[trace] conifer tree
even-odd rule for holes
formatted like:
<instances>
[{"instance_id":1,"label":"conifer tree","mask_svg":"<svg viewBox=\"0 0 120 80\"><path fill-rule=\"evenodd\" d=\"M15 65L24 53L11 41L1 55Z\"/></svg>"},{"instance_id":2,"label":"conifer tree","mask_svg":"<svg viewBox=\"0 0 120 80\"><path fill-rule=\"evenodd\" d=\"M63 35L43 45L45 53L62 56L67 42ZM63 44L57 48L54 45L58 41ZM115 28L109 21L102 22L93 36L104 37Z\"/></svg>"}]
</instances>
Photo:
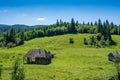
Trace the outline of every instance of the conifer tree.
<instances>
[{"instance_id":1,"label":"conifer tree","mask_svg":"<svg viewBox=\"0 0 120 80\"><path fill-rule=\"evenodd\" d=\"M102 23L100 19L98 19L98 33L102 33Z\"/></svg>"},{"instance_id":2,"label":"conifer tree","mask_svg":"<svg viewBox=\"0 0 120 80\"><path fill-rule=\"evenodd\" d=\"M64 25L63 24L63 21L60 19L60 26Z\"/></svg>"},{"instance_id":3,"label":"conifer tree","mask_svg":"<svg viewBox=\"0 0 120 80\"><path fill-rule=\"evenodd\" d=\"M95 21L94 25L96 26L97 25L97 21Z\"/></svg>"},{"instance_id":4,"label":"conifer tree","mask_svg":"<svg viewBox=\"0 0 120 80\"><path fill-rule=\"evenodd\" d=\"M56 26L59 26L60 24L57 18Z\"/></svg>"},{"instance_id":5,"label":"conifer tree","mask_svg":"<svg viewBox=\"0 0 120 80\"><path fill-rule=\"evenodd\" d=\"M79 22L78 24L78 19L76 22L76 26L78 26Z\"/></svg>"},{"instance_id":6,"label":"conifer tree","mask_svg":"<svg viewBox=\"0 0 120 80\"><path fill-rule=\"evenodd\" d=\"M13 28L12 27L9 33L9 37L10 41L11 42L15 43L15 29Z\"/></svg>"},{"instance_id":7,"label":"conifer tree","mask_svg":"<svg viewBox=\"0 0 120 80\"><path fill-rule=\"evenodd\" d=\"M90 25L93 26L93 22L92 21Z\"/></svg>"},{"instance_id":8,"label":"conifer tree","mask_svg":"<svg viewBox=\"0 0 120 80\"><path fill-rule=\"evenodd\" d=\"M70 33L77 33L77 31L74 19L72 17L71 22L70 29Z\"/></svg>"}]
</instances>

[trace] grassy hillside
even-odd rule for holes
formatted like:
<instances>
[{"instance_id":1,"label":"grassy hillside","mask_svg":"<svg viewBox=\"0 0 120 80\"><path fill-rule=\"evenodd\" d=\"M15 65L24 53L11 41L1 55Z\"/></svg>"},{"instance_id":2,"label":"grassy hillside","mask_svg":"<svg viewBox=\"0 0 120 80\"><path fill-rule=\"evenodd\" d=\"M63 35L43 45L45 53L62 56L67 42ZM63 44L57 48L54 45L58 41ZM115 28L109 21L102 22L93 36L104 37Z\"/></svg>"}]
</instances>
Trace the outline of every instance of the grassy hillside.
<instances>
[{"instance_id":1,"label":"grassy hillside","mask_svg":"<svg viewBox=\"0 0 120 80\"><path fill-rule=\"evenodd\" d=\"M108 61L107 56L109 52L117 50L120 51L119 46L120 48L120 37L115 35L112 36L114 41L118 42L116 46L112 46L108 48L88 48L84 45L83 44L83 39L84 37L88 37L92 34L68 34L66 35L56 36L50 37L38 38L28 41L26 41L24 45L9 49L3 48L0 49L0 62L2 62L3 66L3 72L2 79L5 80L10 80L10 79L12 68L13 63L15 58L18 54L22 57L31 49L38 48L43 48L55 54L56 54L54 59L52 59L52 63L48 65L44 65L26 64L24 66L25 68L26 80L99 80L115 75L115 69L114 64ZM70 44L69 42L69 38L73 38L75 43L74 44Z\"/></svg>"}]
</instances>

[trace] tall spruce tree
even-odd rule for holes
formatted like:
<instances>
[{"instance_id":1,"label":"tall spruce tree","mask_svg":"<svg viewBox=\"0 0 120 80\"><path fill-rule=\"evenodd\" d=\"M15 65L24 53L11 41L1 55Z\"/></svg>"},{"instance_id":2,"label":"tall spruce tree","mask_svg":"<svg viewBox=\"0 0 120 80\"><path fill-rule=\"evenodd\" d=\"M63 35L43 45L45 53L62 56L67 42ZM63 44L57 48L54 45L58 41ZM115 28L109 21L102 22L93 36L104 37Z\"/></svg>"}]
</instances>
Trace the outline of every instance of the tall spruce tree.
<instances>
[{"instance_id":1,"label":"tall spruce tree","mask_svg":"<svg viewBox=\"0 0 120 80\"><path fill-rule=\"evenodd\" d=\"M97 21L95 21L94 25L96 26L97 25Z\"/></svg>"},{"instance_id":2,"label":"tall spruce tree","mask_svg":"<svg viewBox=\"0 0 120 80\"><path fill-rule=\"evenodd\" d=\"M9 34L9 42L11 42L15 43L15 29L13 28L11 28Z\"/></svg>"},{"instance_id":3,"label":"tall spruce tree","mask_svg":"<svg viewBox=\"0 0 120 80\"><path fill-rule=\"evenodd\" d=\"M79 23L77 19L76 24L77 27Z\"/></svg>"},{"instance_id":4,"label":"tall spruce tree","mask_svg":"<svg viewBox=\"0 0 120 80\"><path fill-rule=\"evenodd\" d=\"M102 26L102 22L99 17L98 22L98 33L102 33L103 32L102 29L103 31Z\"/></svg>"},{"instance_id":5,"label":"tall spruce tree","mask_svg":"<svg viewBox=\"0 0 120 80\"><path fill-rule=\"evenodd\" d=\"M90 25L93 26L93 22L92 21Z\"/></svg>"},{"instance_id":6,"label":"tall spruce tree","mask_svg":"<svg viewBox=\"0 0 120 80\"><path fill-rule=\"evenodd\" d=\"M57 18L56 26L59 26L60 24Z\"/></svg>"},{"instance_id":7,"label":"tall spruce tree","mask_svg":"<svg viewBox=\"0 0 120 80\"><path fill-rule=\"evenodd\" d=\"M110 31L110 27L109 22L110 21L106 20L107 32L106 37L107 35L107 40L108 38L111 42L112 40Z\"/></svg>"},{"instance_id":8,"label":"tall spruce tree","mask_svg":"<svg viewBox=\"0 0 120 80\"><path fill-rule=\"evenodd\" d=\"M64 25L63 24L63 21L60 19L60 26Z\"/></svg>"},{"instance_id":9,"label":"tall spruce tree","mask_svg":"<svg viewBox=\"0 0 120 80\"><path fill-rule=\"evenodd\" d=\"M24 32L22 30L20 33L20 40L21 38L20 44L24 44L25 36L24 37Z\"/></svg>"},{"instance_id":10,"label":"tall spruce tree","mask_svg":"<svg viewBox=\"0 0 120 80\"><path fill-rule=\"evenodd\" d=\"M74 19L73 17L71 20L70 31L70 33L77 33L77 31Z\"/></svg>"}]
</instances>

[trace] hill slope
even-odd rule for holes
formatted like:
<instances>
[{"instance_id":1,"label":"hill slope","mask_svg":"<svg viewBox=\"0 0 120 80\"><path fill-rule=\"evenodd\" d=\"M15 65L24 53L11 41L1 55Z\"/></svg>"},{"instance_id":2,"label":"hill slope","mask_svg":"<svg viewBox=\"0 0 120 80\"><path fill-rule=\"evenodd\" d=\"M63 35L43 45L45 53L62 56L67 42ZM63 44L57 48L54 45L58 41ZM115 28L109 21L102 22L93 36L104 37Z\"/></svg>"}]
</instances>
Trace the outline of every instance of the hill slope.
<instances>
[{"instance_id":1,"label":"hill slope","mask_svg":"<svg viewBox=\"0 0 120 80\"><path fill-rule=\"evenodd\" d=\"M115 69L113 63L109 62L107 58L108 53L112 51L116 50L120 51L119 46L120 48L120 41L119 43L120 38L119 36L113 35L113 40L117 42L117 44L116 46L112 46L109 48L87 48L87 47L83 45L83 39L84 37L88 37L91 35L89 34L69 34L65 35L57 36L50 37L38 38L28 41L26 41L24 45L13 48L8 49L4 48L5 49L0 49L0 61L2 62L3 66L3 74L2 76L3 80L10 80L10 76L12 69L13 62L15 58L20 53L22 58L30 49L37 48L43 48L55 54L56 54L55 57L50 65L35 65L25 64L25 68L26 80L67 80L98 80L112 76L115 74ZM69 42L69 38L73 38L75 43L74 44L70 44Z\"/></svg>"}]
</instances>

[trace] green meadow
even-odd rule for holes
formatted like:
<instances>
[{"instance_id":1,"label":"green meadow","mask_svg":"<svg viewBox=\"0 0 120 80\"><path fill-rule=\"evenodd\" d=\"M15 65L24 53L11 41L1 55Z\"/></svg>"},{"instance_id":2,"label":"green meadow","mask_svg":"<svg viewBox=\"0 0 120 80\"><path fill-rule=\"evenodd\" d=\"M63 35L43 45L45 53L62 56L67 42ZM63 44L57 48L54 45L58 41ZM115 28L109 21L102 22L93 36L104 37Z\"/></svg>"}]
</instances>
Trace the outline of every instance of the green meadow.
<instances>
[{"instance_id":1,"label":"green meadow","mask_svg":"<svg viewBox=\"0 0 120 80\"><path fill-rule=\"evenodd\" d=\"M107 55L111 52L116 50L120 52L120 36L114 35L112 35L113 40L118 44L107 48L94 48L88 47L83 44L83 39L84 37L88 38L88 37L93 34L68 34L66 35L62 35L49 37L37 38L25 42L25 44L17 47L11 48L0 48L0 63L2 63L3 67L2 76L2 80L10 80L11 76L12 69L14 61L18 55L22 58L30 49L43 48L52 53L56 55L55 56L52 60L52 63L48 65L27 64L26 64L24 60L25 79L26 80L103 80L113 76L114 75L116 75L116 70L113 63L109 61L108 62L108 57ZM69 42L69 38L73 38L74 40L74 44L70 44Z\"/></svg>"}]
</instances>

